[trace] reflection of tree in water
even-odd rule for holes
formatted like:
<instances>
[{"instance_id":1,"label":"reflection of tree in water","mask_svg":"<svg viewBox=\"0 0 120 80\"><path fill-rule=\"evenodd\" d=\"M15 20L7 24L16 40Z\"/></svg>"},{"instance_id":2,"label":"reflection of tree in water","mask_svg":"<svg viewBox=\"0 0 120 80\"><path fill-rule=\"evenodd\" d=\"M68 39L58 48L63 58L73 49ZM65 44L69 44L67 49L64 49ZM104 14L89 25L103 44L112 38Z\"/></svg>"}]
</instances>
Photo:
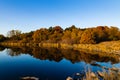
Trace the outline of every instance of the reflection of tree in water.
<instances>
[{"instance_id":1,"label":"reflection of tree in water","mask_svg":"<svg viewBox=\"0 0 120 80\"><path fill-rule=\"evenodd\" d=\"M19 51L15 51L11 49L7 49L7 54L11 56L19 56L21 53Z\"/></svg>"},{"instance_id":2,"label":"reflection of tree in water","mask_svg":"<svg viewBox=\"0 0 120 80\"><path fill-rule=\"evenodd\" d=\"M0 51L2 51L6 48L5 47L0 46Z\"/></svg>"},{"instance_id":3,"label":"reflection of tree in water","mask_svg":"<svg viewBox=\"0 0 120 80\"><path fill-rule=\"evenodd\" d=\"M42 60L46 60L47 59L51 61L53 60L57 62L61 61L63 57L61 53L61 51L56 48L47 49L37 48L33 48L33 51L32 52L34 57L38 58Z\"/></svg>"},{"instance_id":4,"label":"reflection of tree in water","mask_svg":"<svg viewBox=\"0 0 120 80\"><path fill-rule=\"evenodd\" d=\"M33 47L35 48L27 47L12 48L14 47L10 48L12 49L8 49L8 54L12 56L17 56L21 54L27 54L31 55L36 58L42 60L47 60L59 62L60 61L64 58L71 61L72 63L81 62L79 61L84 61L88 63L89 63L94 60L94 61L105 62L112 61L110 62L115 63L119 62L118 57L119 56L114 55L116 56L108 56L101 54L103 53L99 54L91 54L86 51L81 51L70 49L65 49L51 48L47 48Z\"/></svg>"},{"instance_id":5,"label":"reflection of tree in water","mask_svg":"<svg viewBox=\"0 0 120 80\"><path fill-rule=\"evenodd\" d=\"M31 51L32 51L30 48L26 47L18 47L20 48L14 47L7 47L8 49L7 50L7 54L11 56L18 56L22 54L27 54L32 55Z\"/></svg>"}]
</instances>

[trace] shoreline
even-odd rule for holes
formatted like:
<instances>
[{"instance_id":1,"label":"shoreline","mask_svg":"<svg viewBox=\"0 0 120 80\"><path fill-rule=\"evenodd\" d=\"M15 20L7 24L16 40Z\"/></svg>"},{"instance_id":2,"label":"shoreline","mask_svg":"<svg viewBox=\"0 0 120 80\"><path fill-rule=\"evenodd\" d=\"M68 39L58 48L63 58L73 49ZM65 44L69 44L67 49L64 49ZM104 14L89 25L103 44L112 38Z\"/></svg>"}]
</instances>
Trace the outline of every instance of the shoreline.
<instances>
[{"instance_id":1,"label":"shoreline","mask_svg":"<svg viewBox=\"0 0 120 80\"><path fill-rule=\"evenodd\" d=\"M71 44L57 43L26 43L12 42L1 42L0 45L3 46L7 46L16 47L14 46L18 47L20 46L33 47L49 47L58 48L65 49L69 49L82 50L80 49L84 50L98 52L110 53L113 54L113 53L120 56L120 41L107 41L109 42L104 42L97 44Z\"/></svg>"}]
</instances>

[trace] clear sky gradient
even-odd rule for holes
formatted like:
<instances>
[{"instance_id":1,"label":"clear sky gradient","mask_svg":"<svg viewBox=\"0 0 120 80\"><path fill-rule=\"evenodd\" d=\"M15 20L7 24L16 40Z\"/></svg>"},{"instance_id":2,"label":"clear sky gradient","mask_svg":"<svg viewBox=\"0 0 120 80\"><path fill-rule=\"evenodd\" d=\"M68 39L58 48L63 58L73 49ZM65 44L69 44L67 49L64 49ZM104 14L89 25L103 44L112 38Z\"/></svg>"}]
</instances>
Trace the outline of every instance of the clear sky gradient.
<instances>
[{"instance_id":1,"label":"clear sky gradient","mask_svg":"<svg viewBox=\"0 0 120 80\"><path fill-rule=\"evenodd\" d=\"M2 34L6 35L7 32L14 29L15 30L17 29L22 31L23 32L28 32L44 27L49 28L47 27L53 26L60 25L63 29L72 25L76 25L78 27L82 28L100 26L98 25L116 26L120 28L120 0L0 0L0 34Z\"/></svg>"}]
</instances>

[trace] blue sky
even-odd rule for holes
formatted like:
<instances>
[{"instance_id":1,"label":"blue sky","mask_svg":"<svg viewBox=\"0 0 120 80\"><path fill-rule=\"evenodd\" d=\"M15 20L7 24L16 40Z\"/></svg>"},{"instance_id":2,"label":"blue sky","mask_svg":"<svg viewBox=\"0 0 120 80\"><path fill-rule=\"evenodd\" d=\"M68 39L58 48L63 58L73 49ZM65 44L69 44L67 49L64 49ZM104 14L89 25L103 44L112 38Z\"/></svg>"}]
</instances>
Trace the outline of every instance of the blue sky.
<instances>
[{"instance_id":1,"label":"blue sky","mask_svg":"<svg viewBox=\"0 0 120 80\"><path fill-rule=\"evenodd\" d=\"M76 25L78 27L82 28L100 26L98 25L116 26L120 28L120 0L0 0L0 34L2 34L6 35L7 32L14 29L20 30L23 32L29 32L33 30L40 29L38 28L44 27L49 28L47 27L53 26L60 25L63 29L72 25Z\"/></svg>"}]
</instances>

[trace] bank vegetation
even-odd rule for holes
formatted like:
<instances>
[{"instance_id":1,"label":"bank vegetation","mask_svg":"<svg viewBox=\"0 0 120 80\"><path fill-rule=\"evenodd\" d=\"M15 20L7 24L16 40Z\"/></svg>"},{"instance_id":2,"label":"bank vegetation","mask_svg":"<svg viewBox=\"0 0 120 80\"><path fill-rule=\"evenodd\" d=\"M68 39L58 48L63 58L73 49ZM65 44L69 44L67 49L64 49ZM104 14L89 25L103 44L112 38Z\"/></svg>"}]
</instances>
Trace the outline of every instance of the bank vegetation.
<instances>
[{"instance_id":1,"label":"bank vegetation","mask_svg":"<svg viewBox=\"0 0 120 80\"><path fill-rule=\"evenodd\" d=\"M107 27L109 26L99 26L90 28L86 28L82 29L77 27L74 25L72 25L72 26L65 29L63 29L59 26L52 27L46 28L41 28L35 31L32 31L27 33L23 33L19 30L14 30L8 31L7 36L7 37L1 34L0 37L0 43L1 45L16 46L29 46L36 47L34 46L45 47L49 47L66 48L72 48L80 50L78 49L83 49L91 51L105 52L114 53L120 53L120 32L119 28L113 26Z\"/></svg>"}]
</instances>

